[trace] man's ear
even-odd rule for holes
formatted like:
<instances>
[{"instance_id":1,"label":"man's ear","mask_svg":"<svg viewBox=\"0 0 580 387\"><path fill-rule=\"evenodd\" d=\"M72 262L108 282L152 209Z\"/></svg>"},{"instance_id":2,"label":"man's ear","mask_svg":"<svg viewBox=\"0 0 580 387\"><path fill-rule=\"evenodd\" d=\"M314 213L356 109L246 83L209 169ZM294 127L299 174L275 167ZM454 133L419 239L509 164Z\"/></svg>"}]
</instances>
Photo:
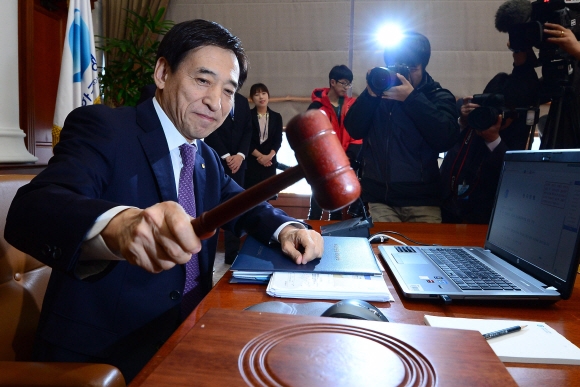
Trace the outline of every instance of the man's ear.
<instances>
[{"instance_id":1,"label":"man's ear","mask_svg":"<svg viewBox=\"0 0 580 387\"><path fill-rule=\"evenodd\" d=\"M166 59L161 56L157 61L155 67L153 76L156 85L158 89L164 89L165 83L167 76L170 71L169 65Z\"/></svg>"}]
</instances>

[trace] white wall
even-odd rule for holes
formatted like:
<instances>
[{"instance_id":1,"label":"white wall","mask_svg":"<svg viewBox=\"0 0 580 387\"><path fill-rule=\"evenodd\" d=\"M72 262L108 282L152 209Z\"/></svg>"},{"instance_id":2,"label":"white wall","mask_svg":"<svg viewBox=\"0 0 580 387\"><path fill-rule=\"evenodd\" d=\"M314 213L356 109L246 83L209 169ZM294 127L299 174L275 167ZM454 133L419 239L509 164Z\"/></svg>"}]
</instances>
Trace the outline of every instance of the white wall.
<instances>
[{"instance_id":1,"label":"white wall","mask_svg":"<svg viewBox=\"0 0 580 387\"><path fill-rule=\"evenodd\" d=\"M432 55L427 71L444 87L449 89L458 97L482 92L487 82L499 71L510 72L512 68L512 57L506 46L508 36L495 30L494 24L495 12L504 1L478 0L322 0L315 1L282 0L172 0L169 6L167 18L176 22L197 18L212 20L222 24L241 39L250 60L249 78L240 92L247 94L252 83L263 82L269 87L273 98L287 96L309 98L313 88L328 85L328 71L336 64L349 64L349 49L352 41L352 69L355 77L352 90L355 95L364 90L366 70L383 64L381 51L374 42L374 35L380 25L388 20L396 21L427 36L431 41ZM308 102L282 102L271 107L281 112L286 122L297 113L306 109Z\"/></svg>"},{"instance_id":2,"label":"white wall","mask_svg":"<svg viewBox=\"0 0 580 387\"><path fill-rule=\"evenodd\" d=\"M38 159L27 152L24 140L25 135L19 126L18 56L18 0L3 0L2 5L2 12L0 12L0 54L0 163L10 163L33 162Z\"/></svg>"}]
</instances>

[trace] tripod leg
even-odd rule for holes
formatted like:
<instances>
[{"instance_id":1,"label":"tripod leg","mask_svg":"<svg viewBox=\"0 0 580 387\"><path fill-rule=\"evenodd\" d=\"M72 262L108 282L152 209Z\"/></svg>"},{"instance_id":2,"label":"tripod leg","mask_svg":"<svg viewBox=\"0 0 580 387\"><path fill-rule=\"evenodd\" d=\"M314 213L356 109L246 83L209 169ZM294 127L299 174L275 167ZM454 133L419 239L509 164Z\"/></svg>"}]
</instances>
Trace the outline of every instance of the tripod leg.
<instances>
[{"instance_id":1,"label":"tripod leg","mask_svg":"<svg viewBox=\"0 0 580 387\"><path fill-rule=\"evenodd\" d=\"M532 146L534 140L535 134L536 125L534 124L535 125L530 125L530 126L527 143L526 142L525 150L530 150Z\"/></svg>"},{"instance_id":2,"label":"tripod leg","mask_svg":"<svg viewBox=\"0 0 580 387\"><path fill-rule=\"evenodd\" d=\"M548 114L548 116L542 137L540 149L555 149L556 147L560 122L561 118L562 106L562 94L560 96L552 100Z\"/></svg>"}]
</instances>

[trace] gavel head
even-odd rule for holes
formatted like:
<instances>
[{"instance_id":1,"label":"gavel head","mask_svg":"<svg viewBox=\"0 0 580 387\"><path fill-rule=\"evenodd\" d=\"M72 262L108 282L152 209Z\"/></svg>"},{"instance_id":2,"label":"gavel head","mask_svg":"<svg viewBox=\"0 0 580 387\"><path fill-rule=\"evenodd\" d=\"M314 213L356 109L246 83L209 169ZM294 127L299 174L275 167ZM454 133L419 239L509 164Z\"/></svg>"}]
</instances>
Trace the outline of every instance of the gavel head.
<instances>
[{"instance_id":1,"label":"gavel head","mask_svg":"<svg viewBox=\"0 0 580 387\"><path fill-rule=\"evenodd\" d=\"M353 169L330 122L325 114L318 110L313 109L292 118L287 124L286 133L289 144L295 152L296 158L308 182L311 186L315 200L324 210L333 211L347 206L359 198L361 189L358 179Z\"/></svg>"}]
</instances>

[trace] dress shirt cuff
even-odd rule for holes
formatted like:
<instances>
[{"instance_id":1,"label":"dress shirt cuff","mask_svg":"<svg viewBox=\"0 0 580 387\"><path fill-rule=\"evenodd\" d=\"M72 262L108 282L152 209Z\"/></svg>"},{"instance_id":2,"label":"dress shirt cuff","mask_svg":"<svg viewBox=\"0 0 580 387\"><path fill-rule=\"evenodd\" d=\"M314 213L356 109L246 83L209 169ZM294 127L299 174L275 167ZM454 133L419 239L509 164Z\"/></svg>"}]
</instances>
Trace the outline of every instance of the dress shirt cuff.
<instances>
[{"instance_id":1,"label":"dress shirt cuff","mask_svg":"<svg viewBox=\"0 0 580 387\"><path fill-rule=\"evenodd\" d=\"M230 156L230 153L227 153L221 156L220 157L221 159L225 159Z\"/></svg>"},{"instance_id":2,"label":"dress shirt cuff","mask_svg":"<svg viewBox=\"0 0 580 387\"><path fill-rule=\"evenodd\" d=\"M92 227L87 234L81 246L81 254L78 260L123 260L124 258L119 254L113 253L106 245L101 235L100 234L103 230L114 217L121 212L127 209L136 207L124 206L118 206L112 208L99 216Z\"/></svg>"},{"instance_id":3,"label":"dress shirt cuff","mask_svg":"<svg viewBox=\"0 0 580 387\"><path fill-rule=\"evenodd\" d=\"M303 224L299 222L290 221L284 223L277 228L272 237L273 242L274 241L279 242L279 235L283 228L289 225L292 225L299 229L303 229L307 228Z\"/></svg>"},{"instance_id":4,"label":"dress shirt cuff","mask_svg":"<svg viewBox=\"0 0 580 387\"><path fill-rule=\"evenodd\" d=\"M243 153L239 152L236 154L239 155L245 160L245 155Z\"/></svg>"},{"instance_id":5,"label":"dress shirt cuff","mask_svg":"<svg viewBox=\"0 0 580 387\"><path fill-rule=\"evenodd\" d=\"M491 142L486 142L486 144L488 148L491 152L493 152L495 148L499 145L501 141L501 137L498 137L497 139Z\"/></svg>"},{"instance_id":6,"label":"dress shirt cuff","mask_svg":"<svg viewBox=\"0 0 580 387\"><path fill-rule=\"evenodd\" d=\"M117 206L107 211L99 216L92 227L87 234L81 246L81 251L79 256L79 260L76 265L74 271L75 275L81 280L100 273L104 271L112 261L125 260L120 254L115 254L108 248L100 234L114 216L123 211L129 208L135 208L127 206Z\"/></svg>"}]
</instances>

